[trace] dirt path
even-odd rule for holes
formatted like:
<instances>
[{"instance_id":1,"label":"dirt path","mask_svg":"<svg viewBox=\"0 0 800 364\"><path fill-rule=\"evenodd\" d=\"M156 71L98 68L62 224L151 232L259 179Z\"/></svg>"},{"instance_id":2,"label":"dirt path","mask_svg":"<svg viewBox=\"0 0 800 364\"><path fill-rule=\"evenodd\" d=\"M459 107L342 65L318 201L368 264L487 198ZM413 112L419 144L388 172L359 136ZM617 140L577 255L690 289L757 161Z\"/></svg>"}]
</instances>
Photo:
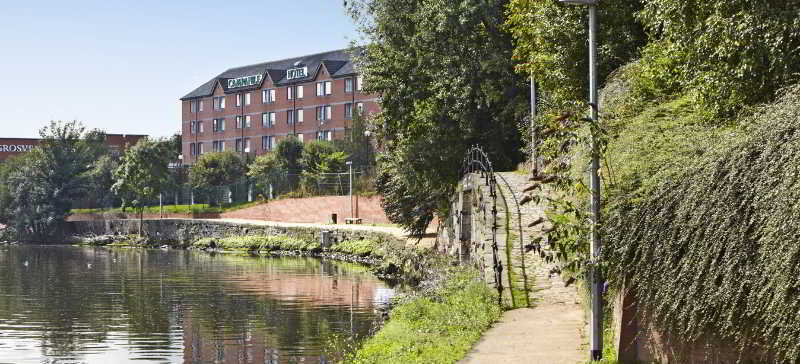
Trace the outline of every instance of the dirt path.
<instances>
[{"instance_id":1,"label":"dirt path","mask_svg":"<svg viewBox=\"0 0 800 364\"><path fill-rule=\"evenodd\" d=\"M586 327L583 311L575 287L565 287L561 276L549 274L551 267L532 252L525 254L526 272L532 291L530 295L534 308L524 308L507 311L496 325L484 334L482 338L462 363L479 363L502 364L522 363L573 364L585 361L589 353L581 349L583 333ZM526 175L510 172L499 173L509 183L508 187L501 181L497 181L509 203L510 218L514 223L512 230L517 230L517 212L510 194L515 193L518 199L522 197L522 191L528 184ZM532 203L520 207L525 241L530 241L530 236L537 233L541 226L534 228L526 227L531 222L543 215L543 207ZM512 255L513 269L519 269L521 257L517 247Z\"/></svg>"}]
</instances>

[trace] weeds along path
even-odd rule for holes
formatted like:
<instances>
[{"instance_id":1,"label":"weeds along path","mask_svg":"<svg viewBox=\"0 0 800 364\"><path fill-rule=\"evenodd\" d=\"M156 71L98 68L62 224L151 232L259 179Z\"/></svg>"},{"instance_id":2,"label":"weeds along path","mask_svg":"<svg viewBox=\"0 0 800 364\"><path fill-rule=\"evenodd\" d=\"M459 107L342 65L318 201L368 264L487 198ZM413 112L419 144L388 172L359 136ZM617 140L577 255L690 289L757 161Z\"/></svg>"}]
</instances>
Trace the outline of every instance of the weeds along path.
<instances>
[{"instance_id":1,"label":"weeds along path","mask_svg":"<svg viewBox=\"0 0 800 364\"><path fill-rule=\"evenodd\" d=\"M486 332L462 363L523 363L530 364L541 363L554 364L567 363L572 364L584 361L589 355L581 348L583 332L585 328L584 313L575 287L566 287L558 274L550 274L552 266L541 260L535 252L524 253L520 250L517 208L512 194L521 199L523 189L529 184L527 175L515 172L501 172L497 182L506 203L498 202L498 217L503 216L501 231L507 231L507 238L498 236L504 261L504 276L508 278L512 288L504 292L503 303L512 307L525 307L525 289L529 290L531 308L515 308L504 313L500 321L493 328ZM520 207L524 242L529 242L532 236L538 236L541 225L530 229L527 225L544 214L544 206L531 203ZM509 259L512 264L505 264Z\"/></svg>"}]
</instances>

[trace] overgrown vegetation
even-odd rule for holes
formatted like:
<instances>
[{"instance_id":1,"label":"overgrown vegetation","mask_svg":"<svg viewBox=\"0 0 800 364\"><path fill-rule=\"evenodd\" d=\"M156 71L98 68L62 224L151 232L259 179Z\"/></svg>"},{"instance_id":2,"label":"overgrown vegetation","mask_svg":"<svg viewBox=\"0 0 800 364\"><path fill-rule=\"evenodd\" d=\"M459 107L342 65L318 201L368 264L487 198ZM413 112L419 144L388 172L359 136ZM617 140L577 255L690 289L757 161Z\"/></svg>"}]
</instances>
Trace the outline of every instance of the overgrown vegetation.
<instances>
[{"instance_id":1,"label":"overgrown vegetation","mask_svg":"<svg viewBox=\"0 0 800 364\"><path fill-rule=\"evenodd\" d=\"M563 265L580 275L588 257L585 171L592 132L600 147L603 200L603 262L613 287L632 289L642 306L641 318L690 345L704 335L736 343L743 355L765 353L761 360L783 362L800 361L800 325L795 318L800 300L796 279L800 263L797 247L796 142L798 87L800 31L796 1L716 1L644 0L635 3L599 3L600 22L599 53L612 52L600 58L600 123L586 123L568 99L583 100L588 91L569 72L578 57L572 47L586 47L585 34L567 43L560 23L566 22L570 32L586 29L585 8L569 8L554 1L511 0L508 25L515 39L522 72L534 71L544 93L536 130L543 140L538 147L544 163L538 182L549 186L551 208L544 236ZM787 95L780 103L764 108L761 103L770 102L787 86ZM643 43L634 42L638 28L648 33ZM618 48L618 41L636 44L635 49ZM583 69L573 75L585 79L589 74ZM537 191L528 200L543 198ZM615 16L601 16L617 8Z\"/></svg>"},{"instance_id":2,"label":"overgrown vegetation","mask_svg":"<svg viewBox=\"0 0 800 364\"><path fill-rule=\"evenodd\" d=\"M392 311L390 320L376 335L366 341L356 353L344 361L355 363L452 363L463 358L486 329L500 317L501 311L497 303L497 293L485 284L479 277L479 273L473 268L458 267L446 269L441 280L417 296L413 296L398 304Z\"/></svg>"}]
</instances>

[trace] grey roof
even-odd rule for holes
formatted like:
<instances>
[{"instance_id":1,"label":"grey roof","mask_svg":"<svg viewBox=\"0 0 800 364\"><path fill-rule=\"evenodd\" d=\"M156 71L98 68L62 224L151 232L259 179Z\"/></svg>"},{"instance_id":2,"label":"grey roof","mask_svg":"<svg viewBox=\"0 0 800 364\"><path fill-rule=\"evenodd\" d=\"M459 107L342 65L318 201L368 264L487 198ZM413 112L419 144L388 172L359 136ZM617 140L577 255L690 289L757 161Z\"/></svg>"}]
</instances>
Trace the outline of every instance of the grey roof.
<instances>
[{"instance_id":1,"label":"grey roof","mask_svg":"<svg viewBox=\"0 0 800 364\"><path fill-rule=\"evenodd\" d=\"M218 82L223 87L223 91L227 93L227 80L245 76L262 75L264 80L269 75L276 86L287 85L293 83L307 82L315 78L323 64L334 78L355 74L355 70L351 57L354 52L361 52L360 48L348 48L309 55L239 67L229 69L208 81L181 98L183 100L201 97L206 97L212 95ZM297 62L308 68L308 77L286 81L286 70L294 67ZM235 90L240 91L260 88L261 84L248 87L240 87Z\"/></svg>"}]
</instances>

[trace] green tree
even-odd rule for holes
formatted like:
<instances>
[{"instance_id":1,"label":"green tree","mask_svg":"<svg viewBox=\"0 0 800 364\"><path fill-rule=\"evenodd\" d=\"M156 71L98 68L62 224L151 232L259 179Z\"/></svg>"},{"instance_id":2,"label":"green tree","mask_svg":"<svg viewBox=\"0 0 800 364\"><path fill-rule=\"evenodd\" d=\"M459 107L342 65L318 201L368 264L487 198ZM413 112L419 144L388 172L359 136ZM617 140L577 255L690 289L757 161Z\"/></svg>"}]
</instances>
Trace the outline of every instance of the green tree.
<instances>
[{"instance_id":1,"label":"green tree","mask_svg":"<svg viewBox=\"0 0 800 364\"><path fill-rule=\"evenodd\" d=\"M445 0L362 0L349 3L348 9L358 22L367 42L365 49L357 58L361 72L365 75L365 91L380 94L382 111L375 116L376 137L382 141L385 154L383 163L379 163L378 191L384 196L384 207L390 219L414 233L422 233L435 214L444 215L448 209L448 200L458 180L461 162L468 147L479 143L489 151L497 169L512 169L522 160L520 135L516 126L528 114L528 79L514 72L511 37L503 28L507 0L468 0L456 2ZM414 214L404 213L413 208Z\"/></svg>"},{"instance_id":2,"label":"green tree","mask_svg":"<svg viewBox=\"0 0 800 364\"><path fill-rule=\"evenodd\" d=\"M286 191L286 182L287 176L286 171L278 158L277 153L273 152L268 152L257 157L249 166L247 175L255 181L257 190L262 192L263 196L269 197L270 185L275 193L280 193Z\"/></svg>"},{"instance_id":3,"label":"green tree","mask_svg":"<svg viewBox=\"0 0 800 364\"><path fill-rule=\"evenodd\" d=\"M349 160L353 162L354 168L358 168L368 170L372 170L376 164L376 153L371 134L368 128L368 121L362 113L358 112L354 112L352 122L344 139L334 141L337 148L342 151L348 156Z\"/></svg>"},{"instance_id":4,"label":"green tree","mask_svg":"<svg viewBox=\"0 0 800 364\"><path fill-rule=\"evenodd\" d=\"M304 147L304 144L297 138L293 136L288 137L280 140L276 146L275 151L278 160L281 164L282 168L286 169L290 173L299 173L303 168L301 160Z\"/></svg>"},{"instance_id":5,"label":"green tree","mask_svg":"<svg viewBox=\"0 0 800 364\"><path fill-rule=\"evenodd\" d=\"M774 99L779 89L800 80L800 14L797 10L800 4L797 0L714 0L710 1L690 0L647 0L639 16L653 40L648 46L647 53L654 55L647 65L648 71L655 75L672 78L685 89L697 91L702 101L711 108L713 115L726 116L736 114L744 106L753 105Z\"/></svg>"},{"instance_id":6,"label":"green tree","mask_svg":"<svg viewBox=\"0 0 800 364\"><path fill-rule=\"evenodd\" d=\"M115 181L112 190L122 197L123 207L130 206L138 208L139 212L139 234L141 235L143 211L148 201L152 201L163 191L170 187L171 175L168 164L177 158L177 152L169 140L153 140L145 138L140 140L137 144L127 150L122 158L119 166L114 172Z\"/></svg>"},{"instance_id":7,"label":"green tree","mask_svg":"<svg viewBox=\"0 0 800 364\"><path fill-rule=\"evenodd\" d=\"M245 176L246 171L246 167L245 163L239 155L231 151L212 153L201 155L190 171L190 180L192 185L197 188L203 188L221 186L235 183Z\"/></svg>"},{"instance_id":8,"label":"green tree","mask_svg":"<svg viewBox=\"0 0 800 364\"><path fill-rule=\"evenodd\" d=\"M302 174L302 187L304 191L319 194L335 192L341 194L341 184L338 178L331 180L332 176L325 174L334 173L340 173L346 170L347 155L343 152L338 150L333 142L316 140L305 144L302 155L301 162L304 167ZM332 181L339 189L329 189Z\"/></svg>"},{"instance_id":9,"label":"green tree","mask_svg":"<svg viewBox=\"0 0 800 364\"><path fill-rule=\"evenodd\" d=\"M8 206L14 229L23 238L40 240L49 239L61 235L64 222L69 215L74 201L85 197L91 185L91 172L97 159L107 151L104 145L105 134L98 130L87 131L79 122L52 121L49 125L40 130L41 143L37 147L19 160L15 170L9 172L6 177L11 181L11 200Z\"/></svg>"},{"instance_id":10,"label":"green tree","mask_svg":"<svg viewBox=\"0 0 800 364\"><path fill-rule=\"evenodd\" d=\"M557 0L511 0L508 7L506 25L514 40L513 58L520 62L516 70L522 74L534 76L546 101L542 106L545 112L560 113L566 108L583 108L588 95L588 13L586 7L560 4ZM597 38L598 86L602 86L609 75L618 68L636 58L647 38L642 25L635 16L642 8L642 0L601 2L597 7L599 23Z\"/></svg>"}]
</instances>

